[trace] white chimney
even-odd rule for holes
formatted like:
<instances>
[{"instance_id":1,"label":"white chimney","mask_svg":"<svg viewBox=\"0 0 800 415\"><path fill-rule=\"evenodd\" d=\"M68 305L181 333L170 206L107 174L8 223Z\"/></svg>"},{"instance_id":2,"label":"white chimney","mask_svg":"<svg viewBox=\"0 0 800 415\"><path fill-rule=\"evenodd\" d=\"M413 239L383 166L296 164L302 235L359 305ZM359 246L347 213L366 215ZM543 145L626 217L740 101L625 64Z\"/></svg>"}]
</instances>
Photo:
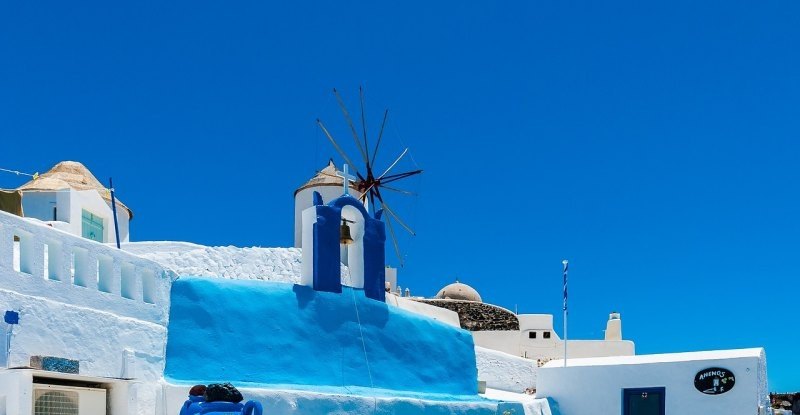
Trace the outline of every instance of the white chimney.
<instances>
[{"instance_id":1,"label":"white chimney","mask_svg":"<svg viewBox=\"0 0 800 415\"><path fill-rule=\"evenodd\" d=\"M616 312L612 312L609 316L605 333L605 341L618 341L622 340L622 331L621 318L620 313Z\"/></svg>"}]
</instances>

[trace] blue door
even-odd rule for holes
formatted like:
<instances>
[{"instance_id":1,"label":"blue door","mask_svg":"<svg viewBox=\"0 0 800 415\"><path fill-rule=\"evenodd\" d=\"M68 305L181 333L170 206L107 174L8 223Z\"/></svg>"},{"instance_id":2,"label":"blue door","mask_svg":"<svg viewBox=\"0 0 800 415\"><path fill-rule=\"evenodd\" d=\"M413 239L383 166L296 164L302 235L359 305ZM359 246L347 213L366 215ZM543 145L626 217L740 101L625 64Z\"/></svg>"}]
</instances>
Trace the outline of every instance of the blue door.
<instances>
[{"instance_id":1,"label":"blue door","mask_svg":"<svg viewBox=\"0 0 800 415\"><path fill-rule=\"evenodd\" d=\"M623 389L623 415L665 415L665 388L661 387L655 388L645 388Z\"/></svg>"}]
</instances>

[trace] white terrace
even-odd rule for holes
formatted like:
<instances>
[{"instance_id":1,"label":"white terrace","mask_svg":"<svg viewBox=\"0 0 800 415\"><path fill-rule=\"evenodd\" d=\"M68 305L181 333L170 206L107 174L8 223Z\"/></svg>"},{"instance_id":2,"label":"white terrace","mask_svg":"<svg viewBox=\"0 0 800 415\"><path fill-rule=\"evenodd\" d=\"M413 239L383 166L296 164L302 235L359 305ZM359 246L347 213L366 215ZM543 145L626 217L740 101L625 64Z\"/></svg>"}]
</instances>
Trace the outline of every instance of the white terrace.
<instances>
[{"instance_id":1,"label":"white terrace","mask_svg":"<svg viewBox=\"0 0 800 415\"><path fill-rule=\"evenodd\" d=\"M167 320L170 280L165 268L154 262L101 243L82 238L51 227L37 220L23 218L0 211L0 287L13 287L19 294L43 297L73 305L111 311L119 315L165 325Z\"/></svg>"}]
</instances>

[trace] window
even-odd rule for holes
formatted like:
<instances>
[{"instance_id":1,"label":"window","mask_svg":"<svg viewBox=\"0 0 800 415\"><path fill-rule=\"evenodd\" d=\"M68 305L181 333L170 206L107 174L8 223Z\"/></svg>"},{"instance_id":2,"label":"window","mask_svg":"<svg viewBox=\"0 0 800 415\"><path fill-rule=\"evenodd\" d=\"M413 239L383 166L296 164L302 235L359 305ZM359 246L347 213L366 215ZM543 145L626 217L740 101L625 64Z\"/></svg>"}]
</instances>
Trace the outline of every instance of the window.
<instances>
[{"instance_id":1,"label":"window","mask_svg":"<svg viewBox=\"0 0 800 415\"><path fill-rule=\"evenodd\" d=\"M87 239L93 240L99 242L104 242L104 222L103 218L85 210L82 210L82 236Z\"/></svg>"},{"instance_id":2,"label":"window","mask_svg":"<svg viewBox=\"0 0 800 415\"><path fill-rule=\"evenodd\" d=\"M535 331L532 331L528 332L529 339L536 339L536 333Z\"/></svg>"},{"instance_id":3,"label":"window","mask_svg":"<svg viewBox=\"0 0 800 415\"><path fill-rule=\"evenodd\" d=\"M548 339L551 338L551 332L547 331L544 331L543 333L543 337L544 339Z\"/></svg>"}]
</instances>

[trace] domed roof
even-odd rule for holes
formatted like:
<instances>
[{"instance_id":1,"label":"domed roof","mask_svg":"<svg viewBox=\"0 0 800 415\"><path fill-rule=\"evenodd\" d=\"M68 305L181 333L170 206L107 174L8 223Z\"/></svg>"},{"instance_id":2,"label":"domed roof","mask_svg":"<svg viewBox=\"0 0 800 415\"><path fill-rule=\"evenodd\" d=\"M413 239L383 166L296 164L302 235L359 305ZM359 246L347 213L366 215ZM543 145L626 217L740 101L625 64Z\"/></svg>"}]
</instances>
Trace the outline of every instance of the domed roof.
<instances>
[{"instance_id":1,"label":"domed roof","mask_svg":"<svg viewBox=\"0 0 800 415\"><path fill-rule=\"evenodd\" d=\"M440 299L446 299L470 301L479 302L483 302L478 292L470 286L456 281L456 282L448 285L443 288L436 294L435 298Z\"/></svg>"},{"instance_id":2,"label":"domed roof","mask_svg":"<svg viewBox=\"0 0 800 415\"><path fill-rule=\"evenodd\" d=\"M305 189L318 186L335 186L342 187L343 183L343 178L337 175L338 173L337 168L332 159L330 159L327 166L321 170L307 182L295 190L295 195ZM356 193L359 194L355 185L351 183L349 188Z\"/></svg>"},{"instance_id":3,"label":"domed roof","mask_svg":"<svg viewBox=\"0 0 800 415\"><path fill-rule=\"evenodd\" d=\"M73 189L78 191L91 190L96 190L106 202L111 202L109 190L102 184L97 179L84 165L79 162L71 161L62 161L57 164L47 172L17 188L19 190L23 192L34 191L54 191L68 189ZM133 212L117 198L115 202L129 213L129 219L133 219Z\"/></svg>"}]
</instances>

